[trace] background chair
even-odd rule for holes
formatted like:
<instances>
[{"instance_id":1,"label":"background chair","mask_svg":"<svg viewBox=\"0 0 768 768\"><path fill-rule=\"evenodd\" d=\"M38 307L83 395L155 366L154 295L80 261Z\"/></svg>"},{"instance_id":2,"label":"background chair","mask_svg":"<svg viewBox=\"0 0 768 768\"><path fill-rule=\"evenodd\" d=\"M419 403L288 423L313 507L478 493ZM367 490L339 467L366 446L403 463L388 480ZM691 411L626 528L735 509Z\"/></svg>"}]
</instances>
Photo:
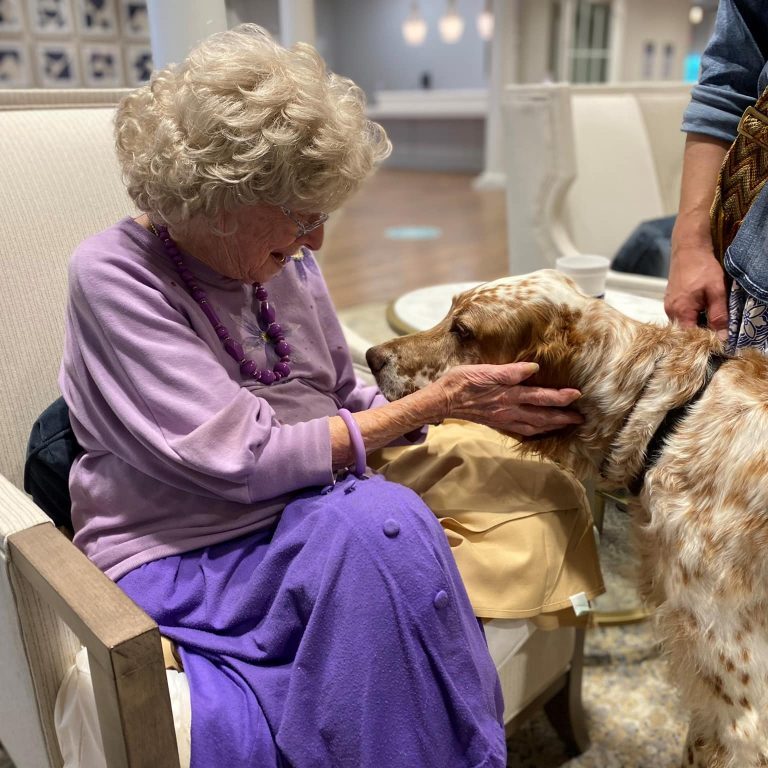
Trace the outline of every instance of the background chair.
<instances>
[{"instance_id":1,"label":"background chair","mask_svg":"<svg viewBox=\"0 0 768 768\"><path fill-rule=\"evenodd\" d=\"M639 223L669 215L677 212L685 135L680 130L682 115L690 97L690 85L679 83L624 84L616 85L508 85L504 94L505 144L510 273L519 273L554 265L556 257L577 253L601 254L611 259ZM666 283L664 279L611 272L607 287L647 296L662 297Z\"/></svg>"},{"instance_id":2,"label":"background chair","mask_svg":"<svg viewBox=\"0 0 768 768\"><path fill-rule=\"evenodd\" d=\"M63 763L53 723L55 696L81 645L87 647L103 745L109 767L171 768L179 765L160 640L156 625L74 547L21 490L24 452L31 425L39 413L59 395L56 380L61 353L68 255L82 238L108 226L133 210L122 184L113 149L112 124L115 104L124 91L34 91L0 91L0 203L5 214L0 222L0 258L4 267L0 383L0 612L0 739L18 768L59 768ZM581 709L581 667L583 632L570 629L542 632L529 625L521 635L521 623L492 621L485 626L506 699L505 720L509 730L542 705L574 753L587 747L587 736ZM366 341L349 331L348 338L355 359L362 362Z\"/></svg>"}]
</instances>

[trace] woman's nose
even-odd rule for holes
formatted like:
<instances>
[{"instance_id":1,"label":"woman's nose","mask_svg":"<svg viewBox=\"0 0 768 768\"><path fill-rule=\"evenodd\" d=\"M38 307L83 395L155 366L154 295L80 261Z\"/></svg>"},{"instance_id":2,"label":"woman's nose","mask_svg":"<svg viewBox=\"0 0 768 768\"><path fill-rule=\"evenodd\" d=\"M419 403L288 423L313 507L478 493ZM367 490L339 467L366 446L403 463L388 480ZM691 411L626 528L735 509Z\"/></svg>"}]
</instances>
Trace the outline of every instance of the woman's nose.
<instances>
[{"instance_id":1,"label":"woman's nose","mask_svg":"<svg viewBox=\"0 0 768 768\"><path fill-rule=\"evenodd\" d=\"M306 246L313 251L319 250L322 245L324 238L324 229L325 225L323 224L310 232L302 236L298 240L299 243Z\"/></svg>"}]
</instances>

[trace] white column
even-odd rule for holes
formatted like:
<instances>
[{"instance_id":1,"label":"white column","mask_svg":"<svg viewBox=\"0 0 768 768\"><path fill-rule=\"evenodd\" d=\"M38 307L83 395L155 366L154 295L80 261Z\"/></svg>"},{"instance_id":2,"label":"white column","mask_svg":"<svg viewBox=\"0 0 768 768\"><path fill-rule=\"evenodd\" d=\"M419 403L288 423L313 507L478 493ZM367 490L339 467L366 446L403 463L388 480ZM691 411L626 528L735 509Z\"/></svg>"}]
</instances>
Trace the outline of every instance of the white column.
<instances>
[{"instance_id":1,"label":"white column","mask_svg":"<svg viewBox=\"0 0 768 768\"><path fill-rule=\"evenodd\" d=\"M557 80L561 82L570 82L572 70L572 56L574 45L576 0L560 0L559 57L559 69Z\"/></svg>"},{"instance_id":2,"label":"white column","mask_svg":"<svg viewBox=\"0 0 768 768\"><path fill-rule=\"evenodd\" d=\"M626 19L627 11L626 0L612 0L611 9L611 27L609 39L610 43L610 54L608 79L612 84L624 80L624 57L626 34Z\"/></svg>"},{"instance_id":3,"label":"white column","mask_svg":"<svg viewBox=\"0 0 768 768\"><path fill-rule=\"evenodd\" d=\"M505 85L519 80L519 70L520 0L493 0L494 32L491 43L491 71L489 81L485 133L485 156L483 173L475 179L474 185L475 189L499 189L505 187L506 175L504 164L504 142L502 118L502 98Z\"/></svg>"},{"instance_id":4,"label":"white column","mask_svg":"<svg viewBox=\"0 0 768 768\"><path fill-rule=\"evenodd\" d=\"M303 42L314 45L316 36L314 0L279 0L280 37L282 45L289 48L297 42Z\"/></svg>"},{"instance_id":5,"label":"white column","mask_svg":"<svg viewBox=\"0 0 768 768\"><path fill-rule=\"evenodd\" d=\"M153 62L155 69L182 61L196 44L210 35L227 29L225 0L148 0L148 11Z\"/></svg>"}]
</instances>

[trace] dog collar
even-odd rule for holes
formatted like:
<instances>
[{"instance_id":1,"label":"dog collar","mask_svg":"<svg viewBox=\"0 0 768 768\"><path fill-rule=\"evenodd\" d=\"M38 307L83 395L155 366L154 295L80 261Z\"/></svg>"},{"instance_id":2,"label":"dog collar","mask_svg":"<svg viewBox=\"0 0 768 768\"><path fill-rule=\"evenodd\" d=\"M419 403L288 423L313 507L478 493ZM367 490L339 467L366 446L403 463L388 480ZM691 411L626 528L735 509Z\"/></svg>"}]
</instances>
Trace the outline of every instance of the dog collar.
<instances>
[{"instance_id":1,"label":"dog collar","mask_svg":"<svg viewBox=\"0 0 768 768\"><path fill-rule=\"evenodd\" d=\"M729 356L719 353L710 353L704 380L701 386L687 402L668 411L652 436L646 448L644 463L639 472L627 485L627 489L635 496L639 495L642 489L646 474L657 462L663 450L666 440L669 435L687 415L695 403L699 400L706 390L714 375L724 362L730 359Z\"/></svg>"}]
</instances>

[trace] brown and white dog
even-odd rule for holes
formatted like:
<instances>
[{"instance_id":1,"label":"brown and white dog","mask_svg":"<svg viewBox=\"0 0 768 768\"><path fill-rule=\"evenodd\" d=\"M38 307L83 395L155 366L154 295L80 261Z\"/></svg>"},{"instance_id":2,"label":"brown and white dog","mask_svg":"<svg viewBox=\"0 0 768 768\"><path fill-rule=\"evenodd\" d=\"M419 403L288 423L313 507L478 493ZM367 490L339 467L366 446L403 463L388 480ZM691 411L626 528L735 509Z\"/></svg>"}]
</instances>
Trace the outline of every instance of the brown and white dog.
<instances>
[{"instance_id":1,"label":"brown and white dog","mask_svg":"<svg viewBox=\"0 0 768 768\"><path fill-rule=\"evenodd\" d=\"M461 363L537 362L541 370L525 383L580 389L583 395L575 404L585 419L582 425L531 443L532 448L585 474L598 475L609 487L634 487L638 494L631 504L641 552L641 591L655 610L662 645L669 659L671 674L690 713L690 728L682 765L706 768L754 768L768 765L768 359L752 350L724 359L720 340L708 330L644 324L630 319L601 300L583 296L569 279L551 269L481 285L456 297L446 318L431 330L399 338L368 350L368 361L384 394L393 399L406 395Z\"/></svg>"}]
</instances>

